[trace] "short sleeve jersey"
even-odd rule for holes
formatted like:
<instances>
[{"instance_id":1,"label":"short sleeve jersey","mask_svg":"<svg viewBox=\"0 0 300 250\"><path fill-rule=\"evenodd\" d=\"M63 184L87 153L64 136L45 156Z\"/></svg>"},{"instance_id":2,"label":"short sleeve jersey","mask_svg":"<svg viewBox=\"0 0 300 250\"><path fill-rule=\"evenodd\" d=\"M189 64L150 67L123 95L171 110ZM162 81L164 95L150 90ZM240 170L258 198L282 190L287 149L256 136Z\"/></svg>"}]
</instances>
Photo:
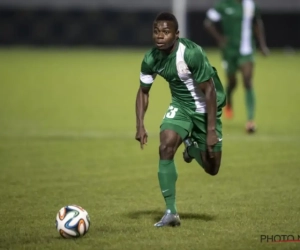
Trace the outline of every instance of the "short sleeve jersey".
<instances>
[{"instance_id":1,"label":"short sleeve jersey","mask_svg":"<svg viewBox=\"0 0 300 250\"><path fill-rule=\"evenodd\" d=\"M188 39L180 38L176 48L172 53L167 55L156 48L149 50L145 55L141 65L140 82L141 86L151 87L157 75L161 76L169 83L172 99L172 101L178 102L188 108L200 113L206 113L205 95L196 85L207 81L212 78L214 80L215 88L217 92L217 103L223 103L225 96L224 90L215 70L210 64L208 59L205 53L201 47Z\"/></svg>"},{"instance_id":2,"label":"short sleeve jersey","mask_svg":"<svg viewBox=\"0 0 300 250\"><path fill-rule=\"evenodd\" d=\"M220 21L221 23L222 29L227 39L227 47L230 49L239 49L241 54L243 55L252 54L254 47L253 27L252 26L254 18L260 18L260 13L259 8L253 0L241 0L240 2L236 0L219 0L213 7L207 11L207 16L211 21L216 22Z\"/></svg>"}]
</instances>

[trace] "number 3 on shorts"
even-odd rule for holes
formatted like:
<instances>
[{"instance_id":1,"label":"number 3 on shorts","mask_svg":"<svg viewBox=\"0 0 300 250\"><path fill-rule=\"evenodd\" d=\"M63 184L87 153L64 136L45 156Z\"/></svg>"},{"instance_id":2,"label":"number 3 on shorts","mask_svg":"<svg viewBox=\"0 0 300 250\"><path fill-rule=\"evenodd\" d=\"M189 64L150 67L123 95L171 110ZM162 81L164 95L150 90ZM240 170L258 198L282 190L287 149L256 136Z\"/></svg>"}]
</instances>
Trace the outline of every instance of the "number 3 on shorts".
<instances>
[{"instance_id":1,"label":"number 3 on shorts","mask_svg":"<svg viewBox=\"0 0 300 250\"><path fill-rule=\"evenodd\" d=\"M176 113L178 110L178 108L174 108L173 106L169 106L168 112L165 114L164 118L174 118L176 114Z\"/></svg>"}]
</instances>

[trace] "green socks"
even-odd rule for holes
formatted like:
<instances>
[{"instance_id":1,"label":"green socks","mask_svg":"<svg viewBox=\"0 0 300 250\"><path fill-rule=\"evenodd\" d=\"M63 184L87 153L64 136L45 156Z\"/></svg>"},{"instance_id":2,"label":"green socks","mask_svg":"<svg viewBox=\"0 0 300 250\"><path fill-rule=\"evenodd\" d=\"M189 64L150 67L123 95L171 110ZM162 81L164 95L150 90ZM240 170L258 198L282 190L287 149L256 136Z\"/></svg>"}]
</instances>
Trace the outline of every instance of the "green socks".
<instances>
[{"instance_id":1,"label":"green socks","mask_svg":"<svg viewBox=\"0 0 300 250\"><path fill-rule=\"evenodd\" d=\"M174 162L174 160L160 160L159 162L159 166L158 177L161 190L163 196L165 200L167 209L171 210L171 213L175 214L177 213L176 204L176 189L177 173L176 168Z\"/></svg>"},{"instance_id":2,"label":"green socks","mask_svg":"<svg viewBox=\"0 0 300 250\"><path fill-rule=\"evenodd\" d=\"M202 168L204 169L203 163L201 155L200 151L201 152L199 148L192 145L188 147L188 153L191 157L195 158L195 159Z\"/></svg>"},{"instance_id":3,"label":"green socks","mask_svg":"<svg viewBox=\"0 0 300 250\"><path fill-rule=\"evenodd\" d=\"M255 103L255 96L254 91L251 87L251 89L246 89L246 101L247 117L248 121L252 121L254 119Z\"/></svg>"}]
</instances>

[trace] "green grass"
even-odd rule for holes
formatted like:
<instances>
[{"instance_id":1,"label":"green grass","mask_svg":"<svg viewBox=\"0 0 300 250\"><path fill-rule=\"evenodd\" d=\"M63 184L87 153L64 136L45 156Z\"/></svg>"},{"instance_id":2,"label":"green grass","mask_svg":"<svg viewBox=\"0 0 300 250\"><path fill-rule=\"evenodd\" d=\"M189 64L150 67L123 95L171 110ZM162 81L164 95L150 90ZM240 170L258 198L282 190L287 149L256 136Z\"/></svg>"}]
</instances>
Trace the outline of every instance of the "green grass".
<instances>
[{"instance_id":1,"label":"green grass","mask_svg":"<svg viewBox=\"0 0 300 250\"><path fill-rule=\"evenodd\" d=\"M300 235L299 220L300 213L299 178L300 157L299 78L299 54L288 56L279 51L273 52L269 58L257 57L257 67L255 71L255 86L257 97L257 115L258 133L250 136L245 134L244 127L246 119L242 84L240 84L234 96L235 118L230 121L224 120L223 162L219 174L215 177L208 176L196 163L185 164L181 158L182 147L176 158L179 177L177 184L177 204L182 220L182 227L157 229L152 224L163 215L164 205L158 185L157 176L159 126L170 99L167 85L160 77L155 83L151 92L149 109L146 118L146 125L149 132L149 142L144 151L140 151L139 144L134 140L135 126L134 104L136 92L139 85L139 69L143 51L75 49L66 50L62 49L33 50L18 48L0 49L0 230L0 249L60 249L102 249L139 249L218 250L300 249L300 243L260 243L260 234L285 234ZM76 240L65 240L60 237L54 226L56 214L61 207L68 204L79 204L89 212L92 224L89 232L84 238ZM224 80L219 55L216 51L209 50L208 55Z\"/></svg>"}]
</instances>

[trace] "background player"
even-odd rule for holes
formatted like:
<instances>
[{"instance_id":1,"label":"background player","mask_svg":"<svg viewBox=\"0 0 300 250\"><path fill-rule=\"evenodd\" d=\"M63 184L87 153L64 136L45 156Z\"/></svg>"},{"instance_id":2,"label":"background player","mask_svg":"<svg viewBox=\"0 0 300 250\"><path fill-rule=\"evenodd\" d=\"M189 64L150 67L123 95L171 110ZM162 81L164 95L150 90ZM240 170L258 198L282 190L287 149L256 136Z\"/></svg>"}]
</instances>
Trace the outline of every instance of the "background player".
<instances>
[{"instance_id":1,"label":"background player","mask_svg":"<svg viewBox=\"0 0 300 250\"><path fill-rule=\"evenodd\" d=\"M208 174L214 175L218 173L221 162L222 150L222 126L221 119L222 109L226 103L225 93L216 71L210 64L201 47L187 39L179 38L178 23L174 15L167 13L160 13L153 23L153 38L156 46L145 54L141 67L140 84L136 99L136 140L140 141L141 149L147 142L147 133L144 124L144 117L148 106L150 89L156 76L160 75L169 83L172 99L171 103L165 115L160 128L159 164L158 177L161 191L166 203L166 212L160 221L155 224L156 227L181 225L176 206L176 189L177 173L174 161L174 155L183 141L186 147L183 154L185 162L191 162L194 157Z\"/></svg>"},{"instance_id":2,"label":"background player","mask_svg":"<svg viewBox=\"0 0 300 250\"><path fill-rule=\"evenodd\" d=\"M269 51L266 44L263 23L257 6L253 0L221 0L211 9L207 10L207 17L204 23L206 28L213 37L214 37L222 51L223 63L226 71L227 79L227 88L226 92L227 96L227 104L225 110L225 118L233 118L233 111L232 94L237 84L236 75L237 70L241 70L245 91L247 117L246 130L250 133L255 131L255 125L254 121L255 113L255 96L252 79L253 73L254 59L255 45L253 33L253 28L259 43L260 48L263 55L267 55ZM219 32L213 23L220 21L222 27L223 35Z\"/></svg>"}]
</instances>

